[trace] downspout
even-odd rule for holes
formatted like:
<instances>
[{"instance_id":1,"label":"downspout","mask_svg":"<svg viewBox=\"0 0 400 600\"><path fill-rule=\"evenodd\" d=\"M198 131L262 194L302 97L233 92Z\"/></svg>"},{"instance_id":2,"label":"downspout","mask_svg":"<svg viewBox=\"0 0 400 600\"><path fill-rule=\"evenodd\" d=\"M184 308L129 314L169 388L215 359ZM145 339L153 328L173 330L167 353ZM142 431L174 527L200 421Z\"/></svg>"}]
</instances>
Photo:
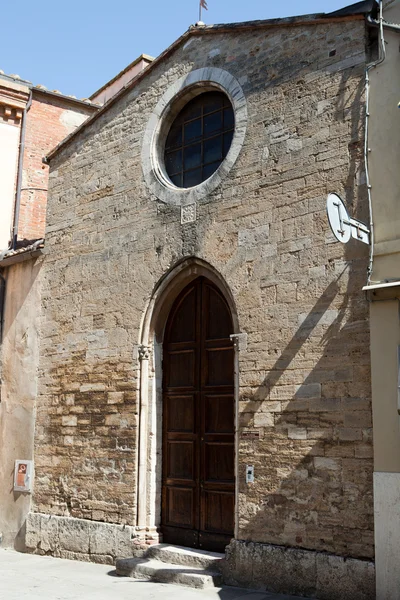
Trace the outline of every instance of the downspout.
<instances>
[{"instance_id":1,"label":"downspout","mask_svg":"<svg viewBox=\"0 0 400 600\"><path fill-rule=\"evenodd\" d=\"M4 314L5 300L6 280L2 273L0 271L0 344L1 344L3 337L3 326Z\"/></svg>"},{"instance_id":2,"label":"downspout","mask_svg":"<svg viewBox=\"0 0 400 600\"><path fill-rule=\"evenodd\" d=\"M369 124L370 113L369 112L370 88L370 84L369 71L383 63L386 57L386 52L383 28L383 0L380 0L380 12L379 21L375 21L369 16L367 19L368 22L379 25L380 33L380 56L378 60L367 66L365 78L366 104L364 151L364 156L366 179L369 211L370 231L370 247L368 271L367 285L371 284L371 278L373 269L374 249L374 228L372 204L372 196L371 191L372 187L370 182L368 156L370 151L368 144Z\"/></svg>"},{"instance_id":3,"label":"downspout","mask_svg":"<svg viewBox=\"0 0 400 600\"><path fill-rule=\"evenodd\" d=\"M32 89L29 95L28 101L25 107L22 119L19 149L18 169L15 199L15 206L14 215L12 236L10 248L15 249L17 242L19 218L20 210L23 167L25 142L27 114L32 104Z\"/></svg>"}]
</instances>

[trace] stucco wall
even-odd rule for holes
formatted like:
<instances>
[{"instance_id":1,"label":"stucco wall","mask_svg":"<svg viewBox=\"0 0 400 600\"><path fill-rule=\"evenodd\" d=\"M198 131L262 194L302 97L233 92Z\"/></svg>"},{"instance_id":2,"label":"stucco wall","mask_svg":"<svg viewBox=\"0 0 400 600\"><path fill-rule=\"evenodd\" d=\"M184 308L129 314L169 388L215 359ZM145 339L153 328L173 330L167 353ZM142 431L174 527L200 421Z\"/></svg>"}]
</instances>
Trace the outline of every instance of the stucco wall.
<instances>
[{"instance_id":1,"label":"stucco wall","mask_svg":"<svg viewBox=\"0 0 400 600\"><path fill-rule=\"evenodd\" d=\"M374 429L374 469L375 533L377 599L390 600L399 597L399 582L398 565L400 558L400 428L398 383L400 330L399 311L399 286L378 290L370 294L371 355ZM400 175L398 166L400 159L400 139L398 134L400 122L400 112L398 106L400 99L400 77L399 33L384 26L384 42L386 55L382 63L370 70L369 150L368 159L370 170L372 202L372 218L374 225L373 265L370 284L400 281L400 224L399 201ZM400 2L396 0L383 1L383 16L385 21L400 26Z\"/></svg>"},{"instance_id":2,"label":"stucco wall","mask_svg":"<svg viewBox=\"0 0 400 600\"><path fill-rule=\"evenodd\" d=\"M0 248L3 249L7 248L11 237L12 220L14 204L15 184L18 156L20 130L19 126L0 122L0 208L1 212L0 233Z\"/></svg>"},{"instance_id":3,"label":"stucco wall","mask_svg":"<svg viewBox=\"0 0 400 600\"><path fill-rule=\"evenodd\" d=\"M25 528L25 520L31 504L31 495L13 491L14 463L16 459L33 459L33 443L38 360L38 330L40 314L40 275L41 259L35 259L14 265L6 270L6 293L3 336L1 354L0 444L1 451L0 472L0 532L3 536L2 546L14 546L18 549L24 548Z\"/></svg>"},{"instance_id":4,"label":"stucco wall","mask_svg":"<svg viewBox=\"0 0 400 600\"><path fill-rule=\"evenodd\" d=\"M384 28L386 55L384 62L370 71L370 117L369 121L370 143L369 161L372 190L374 231L375 238L374 253L375 258L373 268L372 281L380 281L399 278L398 257L400 250L400 241L399 237L400 221L398 206L398 192L400 185L400 176L398 168L400 153L400 140L397 134L400 115L398 104L400 100L400 80L398 76L400 58L398 50L400 33ZM400 2L394 2L384 13L385 20L400 24Z\"/></svg>"},{"instance_id":5,"label":"stucco wall","mask_svg":"<svg viewBox=\"0 0 400 600\"><path fill-rule=\"evenodd\" d=\"M370 95L369 144L371 148L369 155L369 161L372 190L372 207L375 237L372 282L396 281L400 280L400 240L399 203L400 175L398 167L400 159L400 139L398 135L398 126L400 122L400 111L397 105L400 100L400 80L398 76L400 65L399 44L399 33L384 28L386 51L386 57L383 63L370 71L371 90ZM376 426L374 430L375 444L375 467L377 471L400 472L400 455L398 451L400 442L399 427L393 421L397 412L397 344L400 332L394 293L392 302L371 308L371 320L375 331L372 341L372 358L375 372L376 420ZM387 21L400 23L400 2L393 2L383 15ZM390 332L390 338L381 336L385 330ZM386 292L385 297L391 297Z\"/></svg>"},{"instance_id":6,"label":"stucco wall","mask_svg":"<svg viewBox=\"0 0 400 600\"><path fill-rule=\"evenodd\" d=\"M366 279L367 249L353 240L346 246L336 243L329 231L325 211L326 194L333 190L345 198L355 218L367 218L363 159L365 37L364 20L342 22L196 37L190 39L90 126L52 161L48 214L38 410L35 451L37 457L34 508L36 512L135 525L139 366L137 349L144 312L156 283L182 258L195 255L212 265L224 277L236 304L241 331L247 333L247 348L240 352L240 430L258 431L259 440L239 439L239 539L325 551L344 556L373 557L372 459L368 316L367 304L360 290ZM205 65L227 70L241 84L247 101L248 121L245 142L235 166L214 192L197 204L197 221L181 225L180 208L161 203L149 192L142 174L141 151L146 124L160 97L179 77ZM245 464L255 465L255 484L247 486L244 479Z\"/></svg>"},{"instance_id":7,"label":"stucco wall","mask_svg":"<svg viewBox=\"0 0 400 600\"><path fill-rule=\"evenodd\" d=\"M1 213L0 230L0 250L6 249L12 236L12 232L16 178L19 150L21 122L24 109L29 96L29 89L26 85L5 79L0 76L0 209Z\"/></svg>"}]
</instances>

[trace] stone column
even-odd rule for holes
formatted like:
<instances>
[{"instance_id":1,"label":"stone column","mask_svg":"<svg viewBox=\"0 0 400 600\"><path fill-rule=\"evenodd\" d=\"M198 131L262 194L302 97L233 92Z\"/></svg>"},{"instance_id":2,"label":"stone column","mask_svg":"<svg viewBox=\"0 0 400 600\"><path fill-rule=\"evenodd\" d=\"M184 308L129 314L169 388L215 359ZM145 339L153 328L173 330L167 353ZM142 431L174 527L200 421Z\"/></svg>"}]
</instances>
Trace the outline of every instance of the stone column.
<instances>
[{"instance_id":1,"label":"stone column","mask_svg":"<svg viewBox=\"0 0 400 600\"><path fill-rule=\"evenodd\" d=\"M139 395L140 403L139 430L139 445L138 468L137 527L141 530L145 530L147 525L147 473L148 451L148 403L149 387L148 383L149 361L151 354L151 350L150 346L141 345L138 350L138 355L140 363L140 391Z\"/></svg>"},{"instance_id":2,"label":"stone column","mask_svg":"<svg viewBox=\"0 0 400 600\"><path fill-rule=\"evenodd\" d=\"M235 509L234 536L236 540L238 538L239 522L239 480L238 476L239 456L239 355L240 351L246 349L247 345L247 333L237 333L230 336L234 346L234 391L235 413Z\"/></svg>"}]
</instances>

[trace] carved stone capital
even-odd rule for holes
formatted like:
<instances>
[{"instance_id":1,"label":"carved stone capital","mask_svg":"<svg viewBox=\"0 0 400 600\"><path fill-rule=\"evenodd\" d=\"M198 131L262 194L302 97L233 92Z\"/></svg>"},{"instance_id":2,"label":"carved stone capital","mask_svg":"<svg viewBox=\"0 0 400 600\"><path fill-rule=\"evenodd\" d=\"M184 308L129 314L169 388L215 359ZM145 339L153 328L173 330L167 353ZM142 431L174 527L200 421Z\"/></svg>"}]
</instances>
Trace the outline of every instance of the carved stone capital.
<instances>
[{"instance_id":1,"label":"carved stone capital","mask_svg":"<svg viewBox=\"0 0 400 600\"><path fill-rule=\"evenodd\" d=\"M151 347L149 346L141 345L140 347L139 345L138 352L139 360L141 361L145 360L149 360L151 355Z\"/></svg>"},{"instance_id":2,"label":"carved stone capital","mask_svg":"<svg viewBox=\"0 0 400 600\"><path fill-rule=\"evenodd\" d=\"M238 334L234 334L230 335L230 338L233 342L235 350L240 351L245 351L247 348L247 333L236 333Z\"/></svg>"},{"instance_id":3,"label":"carved stone capital","mask_svg":"<svg viewBox=\"0 0 400 600\"><path fill-rule=\"evenodd\" d=\"M29 89L25 86L11 82L0 81L0 121L3 121L9 124L19 125L22 118L23 112L28 100L29 94Z\"/></svg>"}]
</instances>

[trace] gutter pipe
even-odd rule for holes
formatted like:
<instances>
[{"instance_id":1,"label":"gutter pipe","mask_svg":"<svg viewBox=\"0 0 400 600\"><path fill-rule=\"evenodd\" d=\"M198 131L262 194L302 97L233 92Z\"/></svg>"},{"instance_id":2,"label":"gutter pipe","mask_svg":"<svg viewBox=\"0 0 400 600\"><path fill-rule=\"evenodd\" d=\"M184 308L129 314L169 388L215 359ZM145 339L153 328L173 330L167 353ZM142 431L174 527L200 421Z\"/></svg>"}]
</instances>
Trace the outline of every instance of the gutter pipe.
<instances>
[{"instance_id":1,"label":"gutter pipe","mask_svg":"<svg viewBox=\"0 0 400 600\"><path fill-rule=\"evenodd\" d=\"M384 21L382 21L382 26L388 29L390 29L396 31L400 31L400 25L395 24ZM381 26L380 19L379 21L374 19L369 15L367 18L368 23L372 25L373 26L380 28Z\"/></svg>"},{"instance_id":2,"label":"gutter pipe","mask_svg":"<svg viewBox=\"0 0 400 600\"><path fill-rule=\"evenodd\" d=\"M23 167L25 142L27 114L32 104L32 91L31 89L29 96L23 115L21 128L19 149L18 170L15 199L15 208L14 213L12 237L10 245L10 248L15 249L17 242L19 218L20 210Z\"/></svg>"}]
</instances>

